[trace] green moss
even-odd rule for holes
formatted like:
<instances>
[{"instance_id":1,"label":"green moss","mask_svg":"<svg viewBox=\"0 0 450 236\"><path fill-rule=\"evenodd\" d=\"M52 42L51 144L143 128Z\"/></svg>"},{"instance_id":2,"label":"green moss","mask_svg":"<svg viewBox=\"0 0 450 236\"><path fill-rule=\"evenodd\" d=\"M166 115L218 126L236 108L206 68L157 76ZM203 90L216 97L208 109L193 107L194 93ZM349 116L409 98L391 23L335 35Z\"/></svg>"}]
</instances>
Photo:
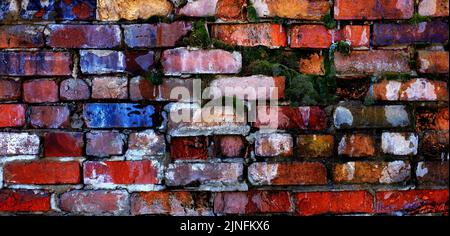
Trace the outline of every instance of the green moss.
<instances>
[{"instance_id":1,"label":"green moss","mask_svg":"<svg viewBox=\"0 0 450 236\"><path fill-rule=\"evenodd\" d=\"M350 42L342 40L341 41L335 42L334 45L336 45L335 48L335 50L345 55L349 55L351 50Z\"/></svg>"},{"instance_id":2,"label":"green moss","mask_svg":"<svg viewBox=\"0 0 450 236\"><path fill-rule=\"evenodd\" d=\"M411 75L407 73L388 72L387 72L380 77L383 79L389 80L406 81L411 79Z\"/></svg>"},{"instance_id":3,"label":"green moss","mask_svg":"<svg viewBox=\"0 0 450 236\"><path fill-rule=\"evenodd\" d=\"M429 16L423 16L418 13L414 13L413 17L408 21L411 24L418 24L422 22L429 22L433 19Z\"/></svg>"},{"instance_id":4,"label":"green moss","mask_svg":"<svg viewBox=\"0 0 450 236\"><path fill-rule=\"evenodd\" d=\"M146 79L150 81L153 85L161 85L163 83L163 79L164 75L161 71L151 71L146 77Z\"/></svg>"},{"instance_id":5,"label":"green moss","mask_svg":"<svg viewBox=\"0 0 450 236\"><path fill-rule=\"evenodd\" d=\"M329 12L325 15L324 16L322 20L325 27L329 29L334 29L336 26L336 22L331 14L331 12Z\"/></svg>"},{"instance_id":6,"label":"green moss","mask_svg":"<svg viewBox=\"0 0 450 236\"><path fill-rule=\"evenodd\" d=\"M284 76L286 79L286 88L285 93L286 99L290 101L292 106L307 105L326 105L334 102L336 98L334 95L336 88L335 79L333 74L328 74L324 76L305 75L298 72L298 63L300 55L292 51L276 50L270 50L263 48L256 48L252 49L247 49L243 51L244 65L246 65L243 73L248 75L261 74L271 76Z\"/></svg>"},{"instance_id":7,"label":"green moss","mask_svg":"<svg viewBox=\"0 0 450 236\"><path fill-rule=\"evenodd\" d=\"M248 0L247 3L247 20L250 22L259 22L259 18L257 12L255 8L250 0Z\"/></svg>"},{"instance_id":8,"label":"green moss","mask_svg":"<svg viewBox=\"0 0 450 236\"><path fill-rule=\"evenodd\" d=\"M203 20L199 20L201 21L197 21L193 22L192 27L192 31L189 36L183 39L183 43L189 46L204 48L210 47L212 45L212 41L209 35L206 24L207 23Z\"/></svg>"}]
</instances>

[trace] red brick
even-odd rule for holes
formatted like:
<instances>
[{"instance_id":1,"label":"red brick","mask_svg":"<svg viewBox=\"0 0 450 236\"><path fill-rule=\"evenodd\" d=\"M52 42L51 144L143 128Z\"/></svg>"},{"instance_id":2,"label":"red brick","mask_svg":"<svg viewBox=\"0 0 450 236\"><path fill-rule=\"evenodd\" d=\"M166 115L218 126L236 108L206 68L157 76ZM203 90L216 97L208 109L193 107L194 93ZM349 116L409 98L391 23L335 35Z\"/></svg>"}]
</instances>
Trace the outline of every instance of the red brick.
<instances>
[{"instance_id":1,"label":"red brick","mask_svg":"<svg viewBox=\"0 0 450 236\"><path fill-rule=\"evenodd\" d=\"M264 46L272 48L281 47L287 46L287 37L285 28L281 24L267 23L261 23L259 24L216 24L212 26L211 36L227 44L251 47L256 46Z\"/></svg>"},{"instance_id":2,"label":"red brick","mask_svg":"<svg viewBox=\"0 0 450 236\"><path fill-rule=\"evenodd\" d=\"M299 135L297 140L298 144L298 154L302 157L308 158L311 157L315 158L320 157L330 157L333 155L334 145L334 137L331 135Z\"/></svg>"},{"instance_id":3,"label":"red brick","mask_svg":"<svg viewBox=\"0 0 450 236\"><path fill-rule=\"evenodd\" d=\"M86 143L87 141L86 150L86 154L91 156L106 157L112 155L119 155L123 154L124 143L125 141L125 136L119 132L113 131L93 131L86 134Z\"/></svg>"},{"instance_id":4,"label":"red brick","mask_svg":"<svg viewBox=\"0 0 450 236\"><path fill-rule=\"evenodd\" d=\"M347 134L342 137L339 143L338 148L338 154L350 157L370 157L375 155L376 151L375 144L375 140L373 136L364 134Z\"/></svg>"},{"instance_id":5,"label":"red brick","mask_svg":"<svg viewBox=\"0 0 450 236\"><path fill-rule=\"evenodd\" d=\"M433 74L448 74L449 70L449 52L447 51L434 51L418 50L417 58L416 59L418 67L417 71L420 73Z\"/></svg>"},{"instance_id":6,"label":"red brick","mask_svg":"<svg viewBox=\"0 0 450 236\"><path fill-rule=\"evenodd\" d=\"M341 164L335 164L333 168L333 181L337 183L371 183L390 184L399 183L407 181L410 177L411 173L411 167L408 161L394 161L392 162L349 162Z\"/></svg>"},{"instance_id":7,"label":"red brick","mask_svg":"<svg viewBox=\"0 0 450 236\"><path fill-rule=\"evenodd\" d=\"M416 175L419 185L434 186L448 186L449 180L449 161L437 161L433 162L429 161L425 161L423 162L418 162L416 170Z\"/></svg>"},{"instance_id":8,"label":"red brick","mask_svg":"<svg viewBox=\"0 0 450 236\"><path fill-rule=\"evenodd\" d=\"M235 97L242 100L272 100L281 99L284 97L285 83L285 77L281 76L275 77L266 76L262 75L253 75L255 76L241 77L220 77L211 81L209 84L210 91L208 96L217 98L218 97Z\"/></svg>"},{"instance_id":9,"label":"red brick","mask_svg":"<svg viewBox=\"0 0 450 236\"><path fill-rule=\"evenodd\" d=\"M247 143L244 137L240 136L237 136L225 135L223 136L215 136L214 139L215 151L217 156L228 158L238 157L242 158L246 158L248 153L247 152Z\"/></svg>"},{"instance_id":10,"label":"red brick","mask_svg":"<svg viewBox=\"0 0 450 236\"><path fill-rule=\"evenodd\" d=\"M290 134L278 133L269 133L265 134L264 133L260 134L255 134L255 155L262 157L274 157L279 156L284 157L293 156L293 139Z\"/></svg>"},{"instance_id":11,"label":"red brick","mask_svg":"<svg viewBox=\"0 0 450 236\"><path fill-rule=\"evenodd\" d=\"M61 100L86 100L90 98L90 91L89 87L85 81L80 79L68 79L61 82L59 91Z\"/></svg>"},{"instance_id":12,"label":"red brick","mask_svg":"<svg viewBox=\"0 0 450 236\"><path fill-rule=\"evenodd\" d=\"M154 162L147 160L141 161L103 161L105 162L89 161L84 163L84 183L91 185L114 184L156 184L160 182L158 178L159 168Z\"/></svg>"},{"instance_id":13,"label":"red brick","mask_svg":"<svg viewBox=\"0 0 450 236\"><path fill-rule=\"evenodd\" d=\"M266 128L289 129L295 129L322 130L326 129L327 125L327 118L324 110L319 107L300 107L280 106L276 107L262 106L257 106L257 113L256 122L253 123L253 126L257 128Z\"/></svg>"},{"instance_id":14,"label":"red brick","mask_svg":"<svg viewBox=\"0 0 450 236\"><path fill-rule=\"evenodd\" d=\"M4 179L5 183L12 184L76 184L80 183L80 164L76 161L61 162L55 161L35 161L33 162L13 162L7 163L4 167Z\"/></svg>"},{"instance_id":15,"label":"red brick","mask_svg":"<svg viewBox=\"0 0 450 236\"><path fill-rule=\"evenodd\" d=\"M44 80L40 79L36 80L25 81L23 84L23 98L25 102L32 103L58 102L58 87L57 83L53 80Z\"/></svg>"},{"instance_id":16,"label":"red brick","mask_svg":"<svg viewBox=\"0 0 450 236\"><path fill-rule=\"evenodd\" d=\"M50 211L50 194L46 192L33 190L8 190L0 190L0 212L45 212Z\"/></svg>"},{"instance_id":17,"label":"red brick","mask_svg":"<svg viewBox=\"0 0 450 236\"><path fill-rule=\"evenodd\" d=\"M305 192L296 194L297 215L306 216L326 214L340 214L363 213L374 213L374 197L368 191L342 191L338 192Z\"/></svg>"},{"instance_id":18,"label":"red brick","mask_svg":"<svg viewBox=\"0 0 450 236\"><path fill-rule=\"evenodd\" d=\"M20 127L25 125L25 114L26 106L21 104L0 104L0 128L9 127Z\"/></svg>"},{"instance_id":19,"label":"red brick","mask_svg":"<svg viewBox=\"0 0 450 236\"><path fill-rule=\"evenodd\" d=\"M31 126L35 128L66 128L70 126L70 109L66 106L32 106L31 109L30 119L31 121Z\"/></svg>"},{"instance_id":20,"label":"red brick","mask_svg":"<svg viewBox=\"0 0 450 236\"><path fill-rule=\"evenodd\" d=\"M449 40L448 32L448 23L440 21L433 21L431 22L422 22L418 24L376 23L374 23L372 44L375 46L382 46L399 45L419 43L423 42L428 43L441 43L443 44Z\"/></svg>"},{"instance_id":21,"label":"red brick","mask_svg":"<svg viewBox=\"0 0 450 236\"><path fill-rule=\"evenodd\" d=\"M244 7L246 3L246 0L220 0L217 2L216 11L216 17L223 20L244 20Z\"/></svg>"},{"instance_id":22,"label":"red brick","mask_svg":"<svg viewBox=\"0 0 450 236\"><path fill-rule=\"evenodd\" d=\"M170 155L173 160L206 160L208 157L208 150L209 142L207 137L203 136L197 137L188 137L172 138L170 145Z\"/></svg>"},{"instance_id":23,"label":"red brick","mask_svg":"<svg viewBox=\"0 0 450 236\"><path fill-rule=\"evenodd\" d=\"M207 185L216 186L220 185L223 191L225 185L229 186L234 184L238 184L243 175L243 163L175 163L173 164L169 164L165 176L165 184L168 186L198 186L202 189L202 185L209 186Z\"/></svg>"},{"instance_id":24,"label":"red brick","mask_svg":"<svg viewBox=\"0 0 450 236\"><path fill-rule=\"evenodd\" d=\"M367 20L390 19L408 19L412 17L414 12L414 0L336 0L334 6L334 18L338 20Z\"/></svg>"},{"instance_id":25,"label":"red brick","mask_svg":"<svg viewBox=\"0 0 450 236\"><path fill-rule=\"evenodd\" d=\"M258 162L250 165L248 169L248 177L250 182L254 185L323 185L327 183L327 174L325 166L321 163L317 162L308 162L286 163L272 163Z\"/></svg>"},{"instance_id":26,"label":"red brick","mask_svg":"<svg viewBox=\"0 0 450 236\"><path fill-rule=\"evenodd\" d=\"M211 216L212 212L209 205L209 194L205 192L165 192L141 192L132 194L131 199L131 213L134 215L162 215L160 214L176 216Z\"/></svg>"},{"instance_id":27,"label":"red brick","mask_svg":"<svg viewBox=\"0 0 450 236\"><path fill-rule=\"evenodd\" d=\"M74 190L67 192L63 193L60 197L60 204L59 206L62 211L69 212L74 214L83 215L129 215L129 196L127 192L122 190L107 191L103 190Z\"/></svg>"},{"instance_id":28,"label":"red brick","mask_svg":"<svg viewBox=\"0 0 450 236\"><path fill-rule=\"evenodd\" d=\"M325 49L330 47L332 43L343 40L349 41L352 47L357 48L361 47L365 48L369 48L370 34L370 26L366 25L349 25L345 26L342 30L328 30L325 26L321 25L294 25L291 29L291 37L290 46L293 48L320 48Z\"/></svg>"},{"instance_id":29,"label":"red brick","mask_svg":"<svg viewBox=\"0 0 450 236\"><path fill-rule=\"evenodd\" d=\"M341 76L361 76L391 72L398 73L410 73L409 59L409 55L406 51L384 50L374 50L372 51L352 51L350 55L346 56L340 53L336 52L334 61L337 74Z\"/></svg>"},{"instance_id":30,"label":"red brick","mask_svg":"<svg viewBox=\"0 0 450 236\"><path fill-rule=\"evenodd\" d=\"M0 155L34 155L39 154L40 140L38 136L33 134L25 133L0 132Z\"/></svg>"},{"instance_id":31,"label":"red brick","mask_svg":"<svg viewBox=\"0 0 450 236\"><path fill-rule=\"evenodd\" d=\"M44 157L79 157L83 156L83 146L84 148L83 133L58 132L52 132L44 134Z\"/></svg>"},{"instance_id":32,"label":"red brick","mask_svg":"<svg viewBox=\"0 0 450 236\"><path fill-rule=\"evenodd\" d=\"M397 81L391 80L384 80L380 82L373 84L371 89L372 95L375 100L392 101L448 101L448 96L447 83L445 82L434 80L430 80L421 78L417 78L404 82Z\"/></svg>"},{"instance_id":33,"label":"red brick","mask_svg":"<svg viewBox=\"0 0 450 236\"><path fill-rule=\"evenodd\" d=\"M420 0L419 2L418 9L418 13L423 16L442 17L448 17L449 15L449 1L447 0Z\"/></svg>"},{"instance_id":34,"label":"red brick","mask_svg":"<svg viewBox=\"0 0 450 236\"><path fill-rule=\"evenodd\" d=\"M130 99L134 101L144 100L165 101L176 101L178 100L189 101L193 98L190 97L186 98L176 96L171 97L171 93L176 90L174 88L181 87L185 91L189 91L189 94L193 94L194 79L190 79L182 78L183 79L175 78L164 78L162 85L153 85L153 83L144 77L139 76L131 79L130 82Z\"/></svg>"},{"instance_id":35,"label":"red brick","mask_svg":"<svg viewBox=\"0 0 450 236\"><path fill-rule=\"evenodd\" d=\"M21 93L20 82L13 80L0 79L0 101L9 100L16 100L20 99Z\"/></svg>"},{"instance_id":36,"label":"red brick","mask_svg":"<svg viewBox=\"0 0 450 236\"><path fill-rule=\"evenodd\" d=\"M127 77L96 77L92 79L92 99L128 99L128 81Z\"/></svg>"},{"instance_id":37,"label":"red brick","mask_svg":"<svg viewBox=\"0 0 450 236\"><path fill-rule=\"evenodd\" d=\"M47 26L48 31L46 31L47 41L47 45L54 48L111 48L120 46L121 36L121 31L119 25L69 25L51 24Z\"/></svg>"},{"instance_id":38,"label":"red brick","mask_svg":"<svg viewBox=\"0 0 450 236\"><path fill-rule=\"evenodd\" d=\"M218 49L206 50L189 50L185 48L178 48L174 49L165 50L162 56L161 63L164 69L164 73L167 75L196 74L232 74L240 72L242 65L242 58L240 52L230 52Z\"/></svg>"},{"instance_id":39,"label":"red brick","mask_svg":"<svg viewBox=\"0 0 450 236\"><path fill-rule=\"evenodd\" d=\"M0 49L9 48L36 48L44 46L44 37L43 33L44 27L40 26L20 25L14 25L8 26L0 26Z\"/></svg>"},{"instance_id":40,"label":"red brick","mask_svg":"<svg viewBox=\"0 0 450 236\"><path fill-rule=\"evenodd\" d=\"M21 76L64 76L71 75L72 71L72 61L71 54L67 52L0 52L0 61L4 61L5 63L0 64L0 75Z\"/></svg>"},{"instance_id":41,"label":"red brick","mask_svg":"<svg viewBox=\"0 0 450 236\"><path fill-rule=\"evenodd\" d=\"M434 124L434 129L437 130L449 130L449 109L447 108L442 108L441 110L440 108L436 116Z\"/></svg>"},{"instance_id":42,"label":"red brick","mask_svg":"<svg viewBox=\"0 0 450 236\"><path fill-rule=\"evenodd\" d=\"M316 53L314 53L305 58L301 58L299 62L300 68L299 66L299 71L304 74L317 75L324 75L325 73L324 57Z\"/></svg>"},{"instance_id":43,"label":"red brick","mask_svg":"<svg viewBox=\"0 0 450 236\"><path fill-rule=\"evenodd\" d=\"M290 196L289 192L281 191L250 191L248 192L229 192L217 193L214 198L214 212L217 214L237 214L241 215L250 214L273 213L288 213L292 211Z\"/></svg>"},{"instance_id":44,"label":"red brick","mask_svg":"<svg viewBox=\"0 0 450 236\"><path fill-rule=\"evenodd\" d=\"M376 197L376 209L378 213L394 214L398 213L410 215L432 213L441 213L448 212L449 208L449 194L448 189L444 190L418 190L396 191L387 191L377 192Z\"/></svg>"},{"instance_id":45,"label":"red brick","mask_svg":"<svg viewBox=\"0 0 450 236\"><path fill-rule=\"evenodd\" d=\"M252 4L255 8L258 16L263 18L268 17L276 17L293 19L312 20L321 20L326 13L330 11L330 3L325 0L260 0L251 0Z\"/></svg>"}]
</instances>

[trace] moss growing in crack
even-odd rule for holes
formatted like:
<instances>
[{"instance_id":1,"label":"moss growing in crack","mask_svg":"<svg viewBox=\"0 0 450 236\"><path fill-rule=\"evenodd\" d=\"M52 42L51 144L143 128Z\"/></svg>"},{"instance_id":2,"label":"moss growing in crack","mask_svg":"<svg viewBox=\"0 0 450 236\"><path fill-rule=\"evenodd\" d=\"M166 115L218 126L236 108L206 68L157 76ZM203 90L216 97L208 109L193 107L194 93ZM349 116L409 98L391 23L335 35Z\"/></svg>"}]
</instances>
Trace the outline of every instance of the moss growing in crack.
<instances>
[{"instance_id":1,"label":"moss growing in crack","mask_svg":"<svg viewBox=\"0 0 450 236\"><path fill-rule=\"evenodd\" d=\"M414 13L413 17L408 21L410 24L414 24L414 25L418 24L422 22L429 22L433 19L429 16L423 16L418 13Z\"/></svg>"},{"instance_id":2,"label":"moss growing in crack","mask_svg":"<svg viewBox=\"0 0 450 236\"><path fill-rule=\"evenodd\" d=\"M325 27L329 29L333 29L335 28L337 24L332 15L331 16L331 12L329 12L325 15L324 16L322 20Z\"/></svg>"},{"instance_id":3,"label":"moss growing in crack","mask_svg":"<svg viewBox=\"0 0 450 236\"><path fill-rule=\"evenodd\" d=\"M164 75L161 71L151 71L146 77L147 80L149 81L154 85L161 85L163 83L163 79Z\"/></svg>"},{"instance_id":4,"label":"moss growing in crack","mask_svg":"<svg viewBox=\"0 0 450 236\"><path fill-rule=\"evenodd\" d=\"M385 72L381 77L382 79L391 80L403 81L407 81L411 79L411 75L407 73L389 72Z\"/></svg>"},{"instance_id":5,"label":"moss growing in crack","mask_svg":"<svg viewBox=\"0 0 450 236\"><path fill-rule=\"evenodd\" d=\"M249 22L259 22L259 18L257 12L255 8L250 0L247 0L247 8L246 6L247 12L247 18Z\"/></svg>"},{"instance_id":6,"label":"moss growing in crack","mask_svg":"<svg viewBox=\"0 0 450 236\"><path fill-rule=\"evenodd\" d=\"M210 37L207 29L206 22L203 20L199 21L197 21L193 22L192 27L192 31L189 36L183 39L183 43L189 46L197 47L201 48L205 48L209 47L212 43L212 41Z\"/></svg>"},{"instance_id":7,"label":"moss growing in crack","mask_svg":"<svg viewBox=\"0 0 450 236\"><path fill-rule=\"evenodd\" d=\"M243 59L244 65L248 65L244 69L244 74L248 75L261 74L271 76L284 76L286 79L286 87L285 94L288 101L289 99L291 106L308 105L326 105L334 102L336 98L334 94L336 89L336 83L333 71L332 66L326 66L327 70L327 74L324 76L308 75L302 74L298 72L299 65L298 63L300 55L292 51L276 50L268 50L264 48L243 49Z\"/></svg>"},{"instance_id":8,"label":"moss growing in crack","mask_svg":"<svg viewBox=\"0 0 450 236\"><path fill-rule=\"evenodd\" d=\"M332 45L331 45L330 49L330 53L334 53L334 51L337 51L345 55L349 55L351 50L350 42L342 40L337 42L336 42Z\"/></svg>"}]
</instances>

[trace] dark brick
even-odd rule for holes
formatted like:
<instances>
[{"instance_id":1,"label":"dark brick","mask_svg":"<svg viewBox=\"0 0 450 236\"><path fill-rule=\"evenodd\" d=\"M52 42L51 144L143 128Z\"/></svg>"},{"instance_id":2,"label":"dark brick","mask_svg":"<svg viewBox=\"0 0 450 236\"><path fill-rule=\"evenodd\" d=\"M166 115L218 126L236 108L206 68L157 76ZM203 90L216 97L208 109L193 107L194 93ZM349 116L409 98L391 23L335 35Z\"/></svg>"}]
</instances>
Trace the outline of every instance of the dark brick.
<instances>
[{"instance_id":1,"label":"dark brick","mask_svg":"<svg viewBox=\"0 0 450 236\"><path fill-rule=\"evenodd\" d=\"M373 41L373 45L378 46L383 46L403 44L424 43L445 43L449 38L448 23L440 21L434 21L432 22L422 22L416 25L402 24L390 24L378 23L374 25Z\"/></svg>"},{"instance_id":2,"label":"dark brick","mask_svg":"<svg viewBox=\"0 0 450 236\"><path fill-rule=\"evenodd\" d=\"M83 146L84 148L83 133L56 132L52 132L44 134L44 157L79 157L83 156Z\"/></svg>"}]
</instances>

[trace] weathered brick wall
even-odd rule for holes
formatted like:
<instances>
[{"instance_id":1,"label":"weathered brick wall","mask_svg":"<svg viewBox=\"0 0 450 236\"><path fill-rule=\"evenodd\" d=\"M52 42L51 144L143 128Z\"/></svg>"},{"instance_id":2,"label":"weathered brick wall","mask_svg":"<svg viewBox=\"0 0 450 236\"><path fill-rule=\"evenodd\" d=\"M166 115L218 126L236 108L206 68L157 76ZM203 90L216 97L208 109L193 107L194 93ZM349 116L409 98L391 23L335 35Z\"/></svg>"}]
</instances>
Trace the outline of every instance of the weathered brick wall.
<instances>
[{"instance_id":1,"label":"weathered brick wall","mask_svg":"<svg viewBox=\"0 0 450 236\"><path fill-rule=\"evenodd\" d=\"M449 0L443 0L145 0L0 0L0 214L95 215L130 215L153 214L187 215L260 214L313 215L322 214L448 214L449 137L448 78L449 67L448 30ZM176 86L192 94L199 80L202 85L217 88L208 95L238 86L246 89L273 88L272 92L235 93L234 106L226 107L227 114L209 114L214 120L178 122L171 120L179 111L201 111L201 105L191 98L170 96ZM242 100L257 100L278 101L253 108L248 101L245 111L256 110L256 120L224 120L241 116L237 109ZM271 116L261 118L271 110Z\"/></svg>"}]
</instances>

